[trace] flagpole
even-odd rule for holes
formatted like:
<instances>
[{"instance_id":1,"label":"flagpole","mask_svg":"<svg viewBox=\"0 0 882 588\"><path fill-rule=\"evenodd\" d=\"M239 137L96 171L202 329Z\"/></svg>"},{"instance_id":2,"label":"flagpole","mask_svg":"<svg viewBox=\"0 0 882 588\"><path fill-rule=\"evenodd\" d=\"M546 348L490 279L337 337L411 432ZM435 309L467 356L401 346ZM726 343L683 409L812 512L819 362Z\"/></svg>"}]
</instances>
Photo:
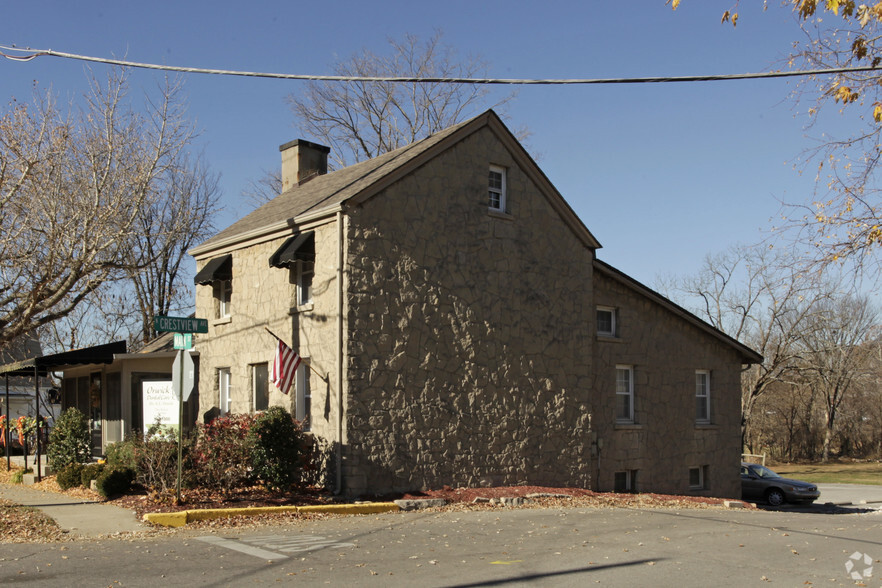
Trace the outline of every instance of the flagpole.
<instances>
[{"instance_id":1,"label":"flagpole","mask_svg":"<svg viewBox=\"0 0 882 588\"><path fill-rule=\"evenodd\" d=\"M328 375L323 375L313 368L309 362L305 362L308 368L312 371L321 379L326 383L328 383ZM271 335L279 341L284 343L284 341L267 327L265 325L265 330Z\"/></svg>"}]
</instances>

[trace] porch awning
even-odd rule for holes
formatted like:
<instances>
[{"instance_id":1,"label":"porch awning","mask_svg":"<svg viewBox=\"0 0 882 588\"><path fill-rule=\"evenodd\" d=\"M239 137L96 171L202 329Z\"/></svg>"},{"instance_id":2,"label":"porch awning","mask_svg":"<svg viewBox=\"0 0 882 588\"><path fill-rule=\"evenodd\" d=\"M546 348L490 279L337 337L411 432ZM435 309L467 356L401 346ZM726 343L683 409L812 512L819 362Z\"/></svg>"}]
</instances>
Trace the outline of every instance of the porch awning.
<instances>
[{"instance_id":1,"label":"porch awning","mask_svg":"<svg viewBox=\"0 0 882 588\"><path fill-rule=\"evenodd\" d=\"M115 354L125 354L127 347L125 340L117 342L28 359L0 366L0 376L6 375L11 376L33 376L35 372L40 376L45 376L52 371L59 371L63 368L79 365L102 364L109 364L113 362Z\"/></svg>"},{"instance_id":2,"label":"porch awning","mask_svg":"<svg viewBox=\"0 0 882 588\"><path fill-rule=\"evenodd\" d=\"M206 285L217 281L228 280L232 279L232 255L228 254L210 260L197 274L194 279L195 285Z\"/></svg>"},{"instance_id":3,"label":"porch awning","mask_svg":"<svg viewBox=\"0 0 882 588\"><path fill-rule=\"evenodd\" d=\"M288 239L270 258L269 263L271 267L284 268L289 268L299 260L306 261L315 261L315 252L314 231L309 231L297 235Z\"/></svg>"}]
</instances>

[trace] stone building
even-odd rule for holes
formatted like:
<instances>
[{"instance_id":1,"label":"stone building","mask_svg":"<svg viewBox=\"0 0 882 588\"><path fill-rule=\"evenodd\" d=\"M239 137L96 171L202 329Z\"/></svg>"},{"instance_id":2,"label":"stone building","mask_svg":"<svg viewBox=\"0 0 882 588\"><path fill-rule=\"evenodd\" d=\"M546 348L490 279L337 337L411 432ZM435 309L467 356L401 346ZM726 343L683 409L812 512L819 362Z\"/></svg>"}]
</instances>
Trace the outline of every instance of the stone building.
<instances>
[{"instance_id":1,"label":"stone building","mask_svg":"<svg viewBox=\"0 0 882 588\"><path fill-rule=\"evenodd\" d=\"M210 319L208 334L199 337L201 418L284 405L330 448L329 480L336 491L352 496L438 487L524 484L739 496L740 414L740 369L760 356L595 257L598 242L494 112L490 111L410 145L332 173L326 173L328 148L300 140L281 146L284 193L191 251L197 262L196 316ZM284 397L269 381L276 334L304 356L292 393Z\"/></svg>"}]
</instances>

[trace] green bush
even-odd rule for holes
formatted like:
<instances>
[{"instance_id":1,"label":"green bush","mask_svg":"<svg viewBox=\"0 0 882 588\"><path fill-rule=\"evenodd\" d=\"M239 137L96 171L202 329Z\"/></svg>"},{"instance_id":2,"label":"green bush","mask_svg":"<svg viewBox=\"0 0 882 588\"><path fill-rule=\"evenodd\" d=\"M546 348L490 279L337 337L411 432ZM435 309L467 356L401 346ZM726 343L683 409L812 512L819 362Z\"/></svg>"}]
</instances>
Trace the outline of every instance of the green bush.
<instances>
[{"instance_id":1,"label":"green bush","mask_svg":"<svg viewBox=\"0 0 882 588\"><path fill-rule=\"evenodd\" d=\"M59 470L56 476L56 481L62 490L66 490L81 485L81 478L84 465L77 463L72 463Z\"/></svg>"},{"instance_id":2,"label":"green bush","mask_svg":"<svg viewBox=\"0 0 882 588\"><path fill-rule=\"evenodd\" d=\"M118 468L105 468L96 480L96 487L99 494L106 499L118 495L123 494L129 490L135 477L135 472L129 468L120 467Z\"/></svg>"},{"instance_id":3,"label":"green bush","mask_svg":"<svg viewBox=\"0 0 882 588\"><path fill-rule=\"evenodd\" d=\"M112 468L121 467L137 470L138 465L137 444L132 437L124 441L108 444L106 448L106 462L107 466Z\"/></svg>"},{"instance_id":4,"label":"green bush","mask_svg":"<svg viewBox=\"0 0 882 588\"><path fill-rule=\"evenodd\" d=\"M91 486L91 481L97 479L105 469L105 465L96 463L83 466L81 472L80 484L85 488L89 489Z\"/></svg>"},{"instance_id":5,"label":"green bush","mask_svg":"<svg viewBox=\"0 0 882 588\"><path fill-rule=\"evenodd\" d=\"M75 463L83 463L91 460L91 433L87 417L76 408L72 407L62 412L55 424L49 436L49 446L46 453L51 465L59 471L68 465Z\"/></svg>"},{"instance_id":6,"label":"green bush","mask_svg":"<svg viewBox=\"0 0 882 588\"><path fill-rule=\"evenodd\" d=\"M251 446L251 462L254 474L269 489L275 491L284 491L300 481L306 444L301 430L288 411L275 405L257 416L248 434L248 439Z\"/></svg>"}]
</instances>

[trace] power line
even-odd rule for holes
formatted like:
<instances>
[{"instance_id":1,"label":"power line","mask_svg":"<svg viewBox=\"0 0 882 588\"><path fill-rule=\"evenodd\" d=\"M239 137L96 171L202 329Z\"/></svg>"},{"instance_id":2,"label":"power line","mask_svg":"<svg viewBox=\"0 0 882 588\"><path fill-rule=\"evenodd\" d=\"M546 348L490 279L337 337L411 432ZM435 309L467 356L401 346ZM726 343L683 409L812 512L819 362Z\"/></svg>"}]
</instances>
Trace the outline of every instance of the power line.
<instances>
[{"instance_id":1,"label":"power line","mask_svg":"<svg viewBox=\"0 0 882 588\"><path fill-rule=\"evenodd\" d=\"M736 74L621 78L534 79L482 78L382 76L351 76L292 74L199 68L154 64L87 56L51 50L25 49L0 45L0 50L19 52L19 56L0 51L0 56L17 61L29 61L38 57L48 56L134 68L149 69L187 73L317 81L421 83L446 83L512 85L575 85L698 82L777 78L877 71L882 70L882 66L868 66Z\"/></svg>"}]
</instances>

